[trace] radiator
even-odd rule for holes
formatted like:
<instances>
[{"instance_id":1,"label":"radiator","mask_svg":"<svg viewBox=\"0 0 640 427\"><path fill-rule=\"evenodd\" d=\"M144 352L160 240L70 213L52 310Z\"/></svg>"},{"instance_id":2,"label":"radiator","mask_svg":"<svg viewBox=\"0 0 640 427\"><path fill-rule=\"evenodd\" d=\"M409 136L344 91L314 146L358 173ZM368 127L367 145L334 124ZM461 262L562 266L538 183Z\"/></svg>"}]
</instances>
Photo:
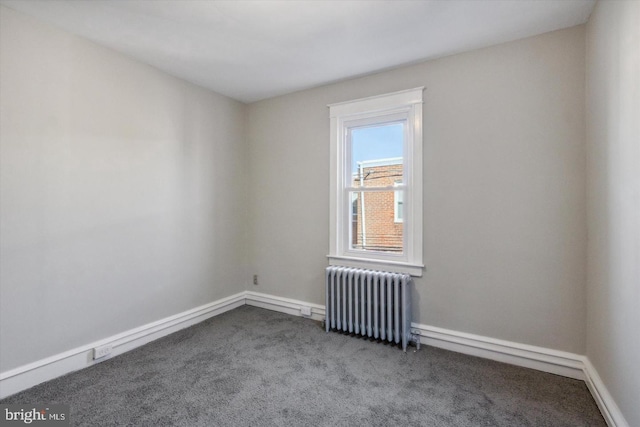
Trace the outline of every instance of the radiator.
<instances>
[{"instance_id":1,"label":"radiator","mask_svg":"<svg viewBox=\"0 0 640 427\"><path fill-rule=\"evenodd\" d=\"M336 266L331 266L326 269L326 310L325 327L327 332L334 330L389 342L401 345L405 353L409 342L413 341L419 349L419 337L411 332L411 277L406 274L393 273Z\"/></svg>"}]
</instances>

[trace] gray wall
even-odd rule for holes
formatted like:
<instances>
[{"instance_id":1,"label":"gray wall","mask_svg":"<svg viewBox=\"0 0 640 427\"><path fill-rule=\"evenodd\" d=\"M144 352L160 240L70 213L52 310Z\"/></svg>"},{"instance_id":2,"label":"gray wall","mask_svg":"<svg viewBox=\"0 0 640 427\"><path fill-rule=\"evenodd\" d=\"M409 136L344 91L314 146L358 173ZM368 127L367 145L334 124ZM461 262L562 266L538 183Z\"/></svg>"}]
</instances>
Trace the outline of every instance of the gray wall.
<instances>
[{"instance_id":1,"label":"gray wall","mask_svg":"<svg viewBox=\"0 0 640 427\"><path fill-rule=\"evenodd\" d=\"M245 105L177 79L104 48L42 24L6 8L0 6L0 171L0 372L181 312L243 290L237 274L245 269L246 174L243 161L245 157Z\"/></svg>"},{"instance_id":2,"label":"gray wall","mask_svg":"<svg viewBox=\"0 0 640 427\"><path fill-rule=\"evenodd\" d=\"M630 426L640 426L640 307L640 2L612 2L600 1L596 6L587 27L587 129L588 151L588 271L587 356L599 373Z\"/></svg>"},{"instance_id":3,"label":"gray wall","mask_svg":"<svg viewBox=\"0 0 640 427\"><path fill-rule=\"evenodd\" d=\"M249 106L250 269L260 277L260 285L249 289L320 304L324 304L323 277L328 247L329 120L326 104L426 85L424 111L424 246L426 273L416 281L417 297L415 322L582 354L585 349L586 216L585 212L584 27L580 26L539 36L258 102Z\"/></svg>"}]
</instances>

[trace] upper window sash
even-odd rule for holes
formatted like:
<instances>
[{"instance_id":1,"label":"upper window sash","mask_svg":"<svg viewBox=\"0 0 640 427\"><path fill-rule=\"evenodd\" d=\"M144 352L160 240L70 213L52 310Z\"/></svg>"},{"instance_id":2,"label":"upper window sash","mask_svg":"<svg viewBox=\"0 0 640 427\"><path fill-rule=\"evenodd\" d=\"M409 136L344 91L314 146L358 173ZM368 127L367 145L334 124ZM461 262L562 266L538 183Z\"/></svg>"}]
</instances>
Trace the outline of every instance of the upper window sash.
<instances>
[{"instance_id":1,"label":"upper window sash","mask_svg":"<svg viewBox=\"0 0 640 427\"><path fill-rule=\"evenodd\" d=\"M354 190L359 187L353 187L353 178L351 166L353 161L351 148L348 143L352 141L351 136L351 132L355 129L361 129L367 127L376 127L391 124L403 124L403 147L402 151L403 155L403 177L402 175L403 182L408 169L410 169L407 157L409 140L408 133L410 132L408 124L408 109L402 109L406 110L399 113L385 114L382 117L379 113L375 116L366 119L346 120L343 123L344 130L343 141L339 142L344 157L342 183L343 188L347 190ZM393 185L387 186L367 186L366 189L392 189Z\"/></svg>"}]
</instances>

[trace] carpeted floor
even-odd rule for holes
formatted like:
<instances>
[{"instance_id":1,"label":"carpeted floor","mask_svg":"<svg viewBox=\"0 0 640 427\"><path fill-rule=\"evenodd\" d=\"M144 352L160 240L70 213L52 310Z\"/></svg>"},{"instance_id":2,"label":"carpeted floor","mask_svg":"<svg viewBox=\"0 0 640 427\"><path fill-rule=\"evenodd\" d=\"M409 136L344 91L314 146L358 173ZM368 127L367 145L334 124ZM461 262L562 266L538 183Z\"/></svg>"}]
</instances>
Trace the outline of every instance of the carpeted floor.
<instances>
[{"instance_id":1,"label":"carpeted floor","mask_svg":"<svg viewBox=\"0 0 640 427\"><path fill-rule=\"evenodd\" d=\"M5 399L1 403L70 403L72 425L103 426L128 425L160 426L167 425L190 426L391 426L396 425L445 426L607 426L583 382L425 346L415 353L413 346L406 354L396 347L334 333L325 333L318 322L248 306L244 306L87 369L61 377Z\"/></svg>"}]
</instances>

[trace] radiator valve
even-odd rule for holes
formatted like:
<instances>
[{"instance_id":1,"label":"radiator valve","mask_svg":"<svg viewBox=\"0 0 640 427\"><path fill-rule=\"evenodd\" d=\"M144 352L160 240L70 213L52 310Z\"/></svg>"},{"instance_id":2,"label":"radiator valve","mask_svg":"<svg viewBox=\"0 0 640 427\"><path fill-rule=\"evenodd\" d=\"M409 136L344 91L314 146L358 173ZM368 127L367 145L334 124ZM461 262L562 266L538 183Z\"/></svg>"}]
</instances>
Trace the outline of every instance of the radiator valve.
<instances>
[{"instance_id":1,"label":"radiator valve","mask_svg":"<svg viewBox=\"0 0 640 427\"><path fill-rule=\"evenodd\" d=\"M411 335L411 341L413 341L414 342L416 346L416 350L420 350L420 336L419 332L414 330Z\"/></svg>"}]
</instances>

